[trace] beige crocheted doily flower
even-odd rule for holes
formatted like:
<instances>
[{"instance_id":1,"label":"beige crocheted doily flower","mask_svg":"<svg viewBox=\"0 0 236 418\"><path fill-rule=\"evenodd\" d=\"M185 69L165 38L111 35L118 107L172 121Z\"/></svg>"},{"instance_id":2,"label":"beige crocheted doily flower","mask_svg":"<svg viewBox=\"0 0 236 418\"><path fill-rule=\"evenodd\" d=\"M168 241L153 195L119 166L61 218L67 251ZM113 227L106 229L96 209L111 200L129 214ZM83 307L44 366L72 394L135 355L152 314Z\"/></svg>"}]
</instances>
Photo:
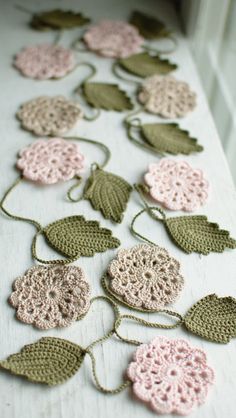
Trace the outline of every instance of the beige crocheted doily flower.
<instances>
[{"instance_id":1,"label":"beige crocheted doily flower","mask_svg":"<svg viewBox=\"0 0 236 418\"><path fill-rule=\"evenodd\" d=\"M171 76L167 76L153 75L145 80L138 95L139 100L144 106L147 111L161 116L167 118L176 118L184 116L195 108L196 104L196 94L190 90L189 86L186 82L180 81Z\"/></svg>"},{"instance_id":2,"label":"beige crocheted doily flower","mask_svg":"<svg viewBox=\"0 0 236 418\"><path fill-rule=\"evenodd\" d=\"M24 275L16 279L13 286L14 290L9 299L10 304L16 309L16 315L19 320L28 324L32 324L41 329L48 329L56 327L66 327L81 317L88 311L90 304L90 287L82 269L74 266L38 266L28 269Z\"/></svg>"},{"instance_id":3,"label":"beige crocheted doily flower","mask_svg":"<svg viewBox=\"0 0 236 418\"><path fill-rule=\"evenodd\" d=\"M141 308L152 310L157 310L162 308L166 305L174 302L177 298L184 285L184 280L180 272L180 265L178 261L171 257L165 249L159 247L146 244L141 244L128 249L123 249L118 252L117 258L111 262L108 269L109 281L109 286L112 292L120 297L132 307Z\"/></svg>"},{"instance_id":4,"label":"beige crocheted doily flower","mask_svg":"<svg viewBox=\"0 0 236 418\"><path fill-rule=\"evenodd\" d=\"M59 136L64 134L74 127L77 121L83 117L83 113L79 105L69 100L62 96L49 97L47 96L41 96L23 104L17 114L17 116L20 120L23 127L27 130L31 131L37 135L41 136L45 136L49 135L54 136Z\"/></svg>"}]
</instances>

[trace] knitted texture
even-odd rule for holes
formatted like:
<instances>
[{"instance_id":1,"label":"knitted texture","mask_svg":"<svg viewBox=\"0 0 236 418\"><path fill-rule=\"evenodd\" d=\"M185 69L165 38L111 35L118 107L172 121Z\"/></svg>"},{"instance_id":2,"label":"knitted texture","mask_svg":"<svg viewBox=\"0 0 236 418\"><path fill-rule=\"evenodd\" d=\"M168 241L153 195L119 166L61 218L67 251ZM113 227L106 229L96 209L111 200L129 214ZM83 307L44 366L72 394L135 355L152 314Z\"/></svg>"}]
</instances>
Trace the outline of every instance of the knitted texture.
<instances>
[{"instance_id":1,"label":"knitted texture","mask_svg":"<svg viewBox=\"0 0 236 418\"><path fill-rule=\"evenodd\" d=\"M164 221L165 226L168 232L175 243L187 253L195 252L206 255L212 252L222 252L227 248L236 248L236 240L230 237L229 231L219 229L218 224L209 222L206 216L198 215L196 216L187 216L168 218Z\"/></svg>"},{"instance_id":2,"label":"knitted texture","mask_svg":"<svg viewBox=\"0 0 236 418\"><path fill-rule=\"evenodd\" d=\"M144 42L143 36L141 36L136 28L128 23L120 21L103 20L97 24L89 28L85 34L83 38L86 44L89 49L96 52L105 57L116 58L123 58L133 54L139 52Z\"/></svg>"},{"instance_id":3,"label":"knitted texture","mask_svg":"<svg viewBox=\"0 0 236 418\"><path fill-rule=\"evenodd\" d=\"M68 100L62 96L49 97L47 96L41 96L23 104L17 114L17 116L21 122L23 128L32 132L39 136L52 135L62 135L68 132L72 128L73 128L77 121L83 117L83 113L78 104Z\"/></svg>"},{"instance_id":4,"label":"knitted texture","mask_svg":"<svg viewBox=\"0 0 236 418\"><path fill-rule=\"evenodd\" d=\"M169 153L175 155L179 154L183 154L188 155L194 152L198 152L203 151L203 147L197 143L197 139L190 137L189 132L180 128L178 124L172 123L152 123L150 124L143 124L141 127L141 135L145 142L147 143L148 147L151 146L152 151L163 154L164 153Z\"/></svg>"},{"instance_id":5,"label":"knitted texture","mask_svg":"<svg viewBox=\"0 0 236 418\"><path fill-rule=\"evenodd\" d=\"M160 203L166 208L173 210L193 211L201 205L203 205L207 199L208 195L208 183L204 178L201 170L191 168L187 162L183 161L178 161L167 159L161 159L159 163L150 164L147 172L144 177L145 183L149 186L150 190L149 191L152 198L156 201Z\"/></svg>"},{"instance_id":6,"label":"knitted texture","mask_svg":"<svg viewBox=\"0 0 236 418\"><path fill-rule=\"evenodd\" d=\"M167 59L163 59L158 56L152 56L147 52L143 52L138 54L132 55L127 58L120 59L118 62L121 67L125 70L132 74L142 77L149 77L155 74L167 74L176 69L177 65L172 63Z\"/></svg>"},{"instance_id":7,"label":"knitted texture","mask_svg":"<svg viewBox=\"0 0 236 418\"><path fill-rule=\"evenodd\" d=\"M167 118L176 118L184 116L195 108L196 104L196 94L192 92L186 82L178 81L173 77L169 76L153 75L145 80L138 95L139 100L144 106L147 111L161 116Z\"/></svg>"},{"instance_id":8,"label":"knitted texture","mask_svg":"<svg viewBox=\"0 0 236 418\"><path fill-rule=\"evenodd\" d=\"M80 13L75 13L71 11L67 11L58 9L53 9L55 10L51 10L44 12L34 14L29 24L35 29L40 30L48 30L52 29L56 30L61 29L68 29L82 26L88 23L91 20Z\"/></svg>"},{"instance_id":9,"label":"knitted texture","mask_svg":"<svg viewBox=\"0 0 236 418\"><path fill-rule=\"evenodd\" d=\"M20 53L17 54L14 63L15 67L20 70L23 75L31 78L43 80L53 78L59 78L63 77L68 73L72 71L75 67L75 59L73 51L65 48L59 45L49 44L44 44L40 45L32 46L23 49Z\"/></svg>"},{"instance_id":10,"label":"knitted texture","mask_svg":"<svg viewBox=\"0 0 236 418\"><path fill-rule=\"evenodd\" d=\"M121 90L118 85L114 84L102 83L92 83L84 83L83 88L83 93L87 102L95 108L107 110L113 110L118 111L131 110L133 107L132 103L130 99L127 95L125 91Z\"/></svg>"},{"instance_id":11,"label":"knitted texture","mask_svg":"<svg viewBox=\"0 0 236 418\"><path fill-rule=\"evenodd\" d=\"M89 200L95 210L100 210L106 219L110 219L116 222L120 223L123 218L123 214L126 208L130 195L132 188L124 179L118 176L111 173L105 171L97 167L92 173L88 180L86 187L84 191L84 198Z\"/></svg>"},{"instance_id":12,"label":"knitted texture","mask_svg":"<svg viewBox=\"0 0 236 418\"><path fill-rule=\"evenodd\" d=\"M66 327L81 317L88 311L90 304L90 287L85 276L84 272L80 267L70 266L38 266L30 268L23 276L17 278L13 286L14 290L9 299L10 304L16 309L16 315L19 320L28 324L32 324L41 329L48 329L56 327Z\"/></svg>"},{"instance_id":13,"label":"knitted texture","mask_svg":"<svg viewBox=\"0 0 236 418\"><path fill-rule=\"evenodd\" d=\"M184 321L186 328L193 333L211 341L221 343L228 343L231 339L236 337L236 299L231 297L226 297L220 298L214 293L203 298L192 306L185 316Z\"/></svg>"},{"instance_id":14,"label":"knitted texture","mask_svg":"<svg viewBox=\"0 0 236 418\"><path fill-rule=\"evenodd\" d=\"M65 381L74 375L79 369L84 359L85 353L78 345L62 339L49 337L43 337L36 343L24 346L21 352L11 355L4 361L0 361L0 366L5 369L10 371L15 374L22 376L33 382L44 383L51 386L63 383Z\"/></svg>"},{"instance_id":15,"label":"knitted texture","mask_svg":"<svg viewBox=\"0 0 236 418\"><path fill-rule=\"evenodd\" d=\"M184 285L184 280L180 272L180 265L178 261L171 257L165 249L155 246L145 244L141 244L133 247L127 250L123 249L119 251L116 259L112 261L108 268L109 282L109 286L113 294L119 297L131 307L138 308L143 308L149 310L156 310L161 309L166 305L174 302L177 298Z\"/></svg>"},{"instance_id":16,"label":"knitted texture","mask_svg":"<svg viewBox=\"0 0 236 418\"><path fill-rule=\"evenodd\" d=\"M79 145L60 138L54 138L50 139L40 139L20 151L16 166L22 171L24 177L30 180L44 184L53 184L61 181L65 181L71 179L77 175L80 175L82 170L83 170L84 158L80 151Z\"/></svg>"},{"instance_id":17,"label":"knitted texture","mask_svg":"<svg viewBox=\"0 0 236 418\"><path fill-rule=\"evenodd\" d=\"M97 221L88 221L82 216L72 216L61 219L50 224L43 230L45 236L50 246L52 246L55 250L72 259L78 258L81 256L92 256L97 252L103 252L110 248L116 248L120 245L120 241L116 238L112 236L112 233L109 229L101 228Z\"/></svg>"},{"instance_id":18,"label":"knitted texture","mask_svg":"<svg viewBox=\"0 0 236 418\"><path fill-rule=\"evenodd\" d=\"M197 348L190 346L186 340L180 339L173 340L163 337L156 337L148 344L143 344L136 350L133 360L129 366L127 372L128 376L133 383L133 393L142 401L148 403L153 410L159 414L168 414L173 413L182 415L186 415L192 412L198 406L205 402L209 389L214 381L214 371L208 366L205 352Z\"/></svg>"}]
</instances>

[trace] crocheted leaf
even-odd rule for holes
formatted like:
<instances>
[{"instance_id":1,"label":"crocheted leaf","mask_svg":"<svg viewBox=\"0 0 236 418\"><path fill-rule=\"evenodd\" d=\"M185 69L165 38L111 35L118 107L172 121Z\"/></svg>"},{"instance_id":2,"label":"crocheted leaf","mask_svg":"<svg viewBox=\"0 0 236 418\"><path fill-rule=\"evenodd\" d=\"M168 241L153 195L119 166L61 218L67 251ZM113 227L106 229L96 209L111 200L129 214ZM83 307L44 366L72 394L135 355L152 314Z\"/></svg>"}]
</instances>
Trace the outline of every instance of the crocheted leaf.
<instances>
[{"instance_id":1,"label":"crocheted leaf","mask_svg":"<svg viewBox=\"0 0 236 418\"><path fill-rule=\"evenodd\" d=\"M236 248L236 240L231 238L228 231L219 229L218 224L209 222L206 216L196 215L198 216L184 216L165 219L164 223L168 232L175 243L187 253L195 252L206 255L212 252L223 252L227 248Z\"/></svg>"},{"instance_id":2,"label":"crocheted leaf","mask_svg":"<svg viewBox=\"0 0 236 418\"><path fill-rule=\"evenodd\" d=\"M102 83L85 83L83 87L83 92L86 99L88 103L92 106L96 108L101 108L107 110L117 110L115 111L132 110L133 106L130 99L124 91L120 90L118 85L114 84Z\"/></svg>"},{"instance_id":3,"label":"crocheted leaf","mask_svg":"<svg viewBox=\"0 0 236 418\"><path fill-rule=\"evenodd\" d=\"M211 341L222 343L228 343L230 339L236 337L236 299L229 297L218 298L217 294L212 294L203 298L193 305L187 313L184 319L184 322L187 329L193 333L198 335Z\"/></svg>"},{"instance_id":4,"label":"crocheted leaf","mask_svg":"<svg viewBox=\"0 0 236 418\"><path fill-rule=\"evenodd\" d=\"M159 153L168 153L176 155L181 153L187 155L193 152L199 152L203 150L202 146L198 144L196 139L190 137L188 131L181 129L178 124L172 123L156 123L154 124L146 124L142 125L141 130L141 134L144 140L149 144Z\"/></svg>"},{"instance_id":5,"label":"crocheted leaf","mask_svg":"<svg viewBox=\"0 0 236 418\"><path fill-rule=\"evenodd\" d=\"M100 210L106 219L110 219L116 222L121 223L123 216L123 214L126 208L132 188L124 179L119 176L110 173L98 168L93 172L88 180L84 194L84 198L90 201L95 210Z\"/></svg>"},{"instance_id":6,"label":"crocheted leaf","mask_svg":"<svg viewBox=\"0 0 236 418\"><path fill-rule=\"evenodd\" d=\"M90 19L84 16L80 13L75 13L71 11L66 11L58 9L54 9L56 10L52 10L33 15L30 25L34 28L38 30L61 29L67 29L82 26L90 22Z\"/></svg>"},{"instance_id":7,"label":"crocheted leaf","mask_svg":"<svg viewBox=\"0 0 236 418\"><path fill-rule=\"evenodd\" d=\"M138 11L134 11L131 16L130 20L129 21L132 25L136 26L143 37L147 39L156 39L168 36L170 32L167 30L164 23L158 19L140 12Z\"/></svg>"},{"instance_id":8,"label":"crocheted leaf","mask_svg":"<svg viewBox=\"0 0 236 418\"><path fill-rule=\"evenodd\" d=\"M177 65L172 63L167 59L162 59L157 56L152 56L146 52L132 55L127 58L121 59L117 62L121 65L121 67L130 73L134 74L141 77L146 77L151 76L155 74L167 74L176 69Z\"/></svg>"},{"instance_id":9,"label":"crocheted leaf","mask_svg":"<svg viewBox=\"0 0 236 418\"><path fill-rule=\"evenodd\" d=\"M84 359L85 353L79 346L66 340L50 337L45 337L36 342L36 343L24 346L20 352L10 356L5 360L0 362L0 367L10 371L11 373L25 377L29 380L35 382L47 384L51 386L59 384L65 381L74 375L80 367Z\"/></svg>"},{"instance_id":10,"label":"crocheted leaf","mask_svg":"<svg viewBox=\"0 0 236 418\"><path fill-rule=\"evenodd\" d=\"M120 241L116 238L112 236L112 233L109 229L101 228L97 221L88 221L82 216L72 216L61 219L50 224L44 229L44 233L49 245L53 247L57 251L69 258L78 258L81 256L92 256L97 252L103 252L110 248L116 248L120 245Z\"/></svg>"}]
</instances>

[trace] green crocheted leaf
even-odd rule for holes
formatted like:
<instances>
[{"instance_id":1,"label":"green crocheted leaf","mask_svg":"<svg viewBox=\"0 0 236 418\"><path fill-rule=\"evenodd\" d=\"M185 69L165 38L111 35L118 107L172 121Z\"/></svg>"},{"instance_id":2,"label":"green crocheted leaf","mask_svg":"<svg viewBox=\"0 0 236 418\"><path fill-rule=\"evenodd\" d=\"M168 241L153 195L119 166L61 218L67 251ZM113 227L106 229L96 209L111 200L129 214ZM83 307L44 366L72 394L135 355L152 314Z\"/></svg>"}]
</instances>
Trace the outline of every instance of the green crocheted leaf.
<instances>
[{"instance_id":1,"label":"green crocheted leaf","mask_svg":"<svg viewBox=\"0 0 236 418\"><path fill-rule=\"evenodd\" d=\"M80 13L75 13L71 11L66 11L57 9L44 12L33 15L30 25L35 29L39 30L60 29L67 29L82 26L90 22L90 19L84 16Z\"/></svg>"},{"instance_id":2,"label":"green crocheted leaf","mask_svg":"<svg viewBox=\"0 0 236 418\"><path fill-rule=\"evenodd\" d=\"M90 175L84 193L84 198L90 201L95 210L100 210L106 219L110 219L116 222L120 223L122 220L124 211L125 211L130 195L132 188L124 179L118 176L98 168Z\"/></svg>"},{"instance_id":3,"label":"green crocheted leaf","mask_svg":"<svg viewBox=\"0 0 236 418\"><path fill-rule=\"evenodd\" d=\"M138 11L134 11L131 16L131 17L129 21L132 25L136 26L143 37L147 39L156 39L168 36L170 32L166 29L166 27L164 23L158 19L151 16Z\"/></svg>"},{"instance_id":4,"label":"green crocheted leaf","mask_svg":"<svg viewBox=\"0 0 236 418\"><path fill-rule=\"evenodd\" d=\"M229 297L218 298L217 294L212 294L203 298L193 305L187 313L184 319L185 326L191 332L211 341L222 343L228 343L230 339L236 337L236 299Z\"/></svg>"},{"instance_id":5,"label":"green crocheted leaf","mask_svg":"<svg viewBox=\"0 0 236 418\"><path fill-rule=\"evenodd\" d=\"M43 337L36 343L24 346L20 352L10 356L5 360L0 362L0 367L9 371L14 374L25 377L29 380L35 382L47 384L51 386L59 384L65 381L74 375L80 367L84 359L85 353L79 346L63 339L48 337Z\"/></svg>"},{"instance_id":6,"label":"green crocheted leaf","mask_svg":"<svg viewBox=\"0 0 236 418\"><path fill-rule=\"evenodd\" d=\"M114 84L102 83L85 83L83 87L83 92L86 99L88 103L92 106L96 108L101 108L107 110L113 110L117 111L132 110L133 106L131 101L124 91L120 90L118 85Z\"/></svg>"},{"instance_id":7,"label":"green crocheted leaf","mask_svg":"<svg viewBox=\"0 0 236 418\"><path fill-rule=\"evenodd\" d=\"M236 240L231 238L228 231L219 229L218 224L209 222L206 216L196 215L198 216L184 216L165 219L164 223L168 232L175 243L187 253L195 252L206 255L212 252L223 252L227 248L236 248Z\"/></svg>"},{"instance_id":8,"label":"green crocheted leaf","mask_svg":"<svg viewBox=\"0 0 236 418\"><path fill-rule=\"evenodd\" d=\"M92 256L97 252L103 252L110 248L116 248L120 245L120 241L116 238L112 236L112 233L109 229L101 228L97 221L88 221L82 216L71 216L66 218L61 219L50 224L43 231L46 238L50 246L65 256L73 259L78 258L81 256Z\"/></svg>"},{"instance_id":9,"label":"green crocheted leaf","mask_svg":"<svg viewBox=\"0 0 236 418\"><path fill-rule=\"evenodd\" d=\"M146 124L142 125L141 130L141 134L144 140L149 144L159 153L168 153L176 155L181 153L187 155L194 152L199 152L203 150L202 146L198 144L196 139L190 137L188 131L181 129L178 124L172 123L155 123L153 124Z\"/></svg>"},{"instance_id":10,"label":"green crocheted leaf","mask_svg":"<svg viewBox=\"0 0 236 418\"><path fill-rule=\"evenodd\" d=\"M151 76L155 74L167 74L173 71L177 68L177 64L173 64L167 59L162 59L158 56L152 56L146 52L132 55L127 58L121 59L117 62L121 65L121 67L130 73L142 77L146 77Z\"/></svg>"}]
</instances>

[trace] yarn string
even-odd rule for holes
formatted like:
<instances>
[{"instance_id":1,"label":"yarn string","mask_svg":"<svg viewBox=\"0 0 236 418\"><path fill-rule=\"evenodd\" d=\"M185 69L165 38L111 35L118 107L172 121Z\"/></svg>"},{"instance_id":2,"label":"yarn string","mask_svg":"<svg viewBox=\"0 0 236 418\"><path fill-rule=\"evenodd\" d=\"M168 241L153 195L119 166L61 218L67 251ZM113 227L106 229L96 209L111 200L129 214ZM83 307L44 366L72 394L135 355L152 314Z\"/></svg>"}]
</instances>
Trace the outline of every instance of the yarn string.
<instances>
[{"instance_id":1,"label":"yarn string","mask_svg":"<svg viewBox=\"0 0 236 418\"><path fill-rule=\"evenodd\" d=\"M138 86L141 83L137 80L135 80L130 78L126 78L121 72L121 71L120 67L119 62L115 61L112 65L112 71L115 76L121 80L126 82L129 83L134 84Z\"/></svg>"},{"instance_id":2,"label":"yarn string","mask_svg":"<svg viewBox=\"0 0 236 418\"><path fill-rule=\"evenodd\" d=\"M92 163L91 167L91 171L94 167L104 168L108 163L111 157L111 153L109 148L104 144L98 141L89 139L88 138L78 137L64 137L63 139L73 140L77 140L83 142L94 145L101 149L104 153L105 154L105 158L102 164L97 164L96 162ZM82 180L80 176L76 177L77 181L76 184L72 185L69 189L67 193L67 195L68 199L72 202L78 202L84 198L83 194L75 199L72 195L72 192L80 186Z\"/></svg>"},{"instance_id":3,"label":"yarn string","mask_svg":"<svg viewBox=\"0 0 236 418\"><path fill-rule=\"evenodd\" d=\"M15 215L10 212L5 208L4 204L7 198L13 189L23 180L23 176L19 176L14 182L6 191L3 196L0 202L0 207L4 214L5 214L10 218L14 220L23 221L31 224L35 226L38 231L40 231L42 230L42 226L36 221L30 218L23 217L16 215Z\"/></svg>"},{"instance_id":4,"label":"yarn string","mask_svg":"<svg viewBox=\"0 0 236 418\"><path fill-rule=\"evenodd\" d=\"M85 66L91 71L89 73L82 82L75 88L74 93L77 94L81 94L85 100L83 88L86 83L92 78L96 75L97 71L96 67L92 64L88 62L80 62L82 63L78 63L76 67ZM101 112L100 108L95 110L97 111L93 114L95 115L87 116L89 115L84 115L84 119L88 121L92 121L98 118Z\"/></svg>"}]
</instances>

